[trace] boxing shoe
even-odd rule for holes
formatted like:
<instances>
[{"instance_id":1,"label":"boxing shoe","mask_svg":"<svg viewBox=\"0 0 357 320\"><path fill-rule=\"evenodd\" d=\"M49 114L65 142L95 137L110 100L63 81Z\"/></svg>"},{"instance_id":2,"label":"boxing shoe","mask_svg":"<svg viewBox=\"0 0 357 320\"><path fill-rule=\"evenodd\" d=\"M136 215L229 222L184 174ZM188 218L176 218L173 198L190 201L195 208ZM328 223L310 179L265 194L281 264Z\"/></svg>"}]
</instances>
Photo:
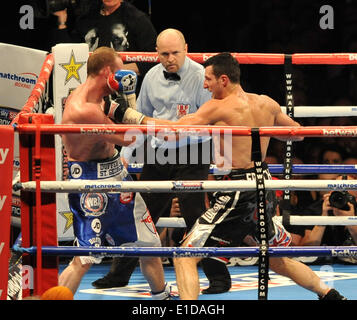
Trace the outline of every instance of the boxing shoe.
<instances>
[{"instance_id":1,"label":"boxing shoe","mask_svg":"<svg viewBox=\"0 0 357 320\"><path fill-rule=\"evenodd\" d=\"M122 287L126 286L129 282L132 273L136 267L138 263L138 258L114 258L111 266L111 270L102 278L98 279L91 284L98 289L112 288L115 287Z\"/></svg>"},{"instance_id":2,"label":"boxing shoe","mask_svg":"<svg viewBox=\"0 0 357 320\"><path fill-rule=\"evenodd\" d=\"M178 296L171 291L171 286L170 286L166 283L163 291L154 293L155 292L151 292L152 299L155 300L178 300L179 298Z\"/></svg>"},{"instance_id":3,"label":"boxing shoe","mask_svg":"<svg viewBox=\"0 0 357 320\"><path fill-rule=\"evenodd\" d=\"M229 272L225 263L219 261L215 259L209 259L203 259L201 262L201 266L209 281L209 287L202 290L201 294L217 294L227 292L231 289L231 278Z\"/></svg>"},{"instance_id":4,"label":"boxing shoe","mask_svg":"<svg viewBox=\"0 0 357 320\"><path fill-rule=\"evenodd\" d=\"M231 281L227 281L227 278L223 277L224 278L217 276L212 278L208 280L210 280L210 284L208 288L201 290L202 294L215 294L224 293L229 291L231 287Z\"/></svg>"},{"instance_id":5,"label":"boxing shoe","mask_svg":"<svg viewBox=\"0 0 357 320\"><path fill-rule=\"evenodd\" d=\"M92 286L98 289L102 289L118 287L124 287L128 285L128 281L119 279L114 275L110 273L109 273L103 277L92 282Z\"/></svg>"},{"instance_id":6,"label":"boxing shoe","mask_svg":"<svg viewBox=\"0 0 357 320\"><path fill-rule=\"evenodd\" d=\"M347 300L347 298L346 298L340 294L337 290L333 289L330 289L326 295L322 297L320 296L319 295L319 300Z\"/></svg>"}]
</instances>

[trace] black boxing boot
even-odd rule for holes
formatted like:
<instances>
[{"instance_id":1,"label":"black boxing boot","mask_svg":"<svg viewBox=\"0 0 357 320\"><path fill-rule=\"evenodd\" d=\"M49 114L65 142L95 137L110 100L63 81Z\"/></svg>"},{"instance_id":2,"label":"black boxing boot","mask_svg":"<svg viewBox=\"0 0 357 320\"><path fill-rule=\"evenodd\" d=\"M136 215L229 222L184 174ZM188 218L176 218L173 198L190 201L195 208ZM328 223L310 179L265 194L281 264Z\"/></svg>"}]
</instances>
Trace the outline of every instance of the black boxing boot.
<instances>
[{"instance_id":1,"label":"black boxing boot","mask_svg":"<svg viewBox=\"0 0 357 320\"><path fill-rule=\"evenodd\" d=\"M207 258L201 261L201 265L203 270L209 281L209 287L203 290L202 289L202 294L215 294L227 292L231 289L231 278L228 270L226 264L215 259Z\"/></svg>"},{"instance_id":2,"label":"black boxing boot","mask_svg":"<svg viewBox=\"0 0 357 320\"><path fill-rule=\"evenodd\" d=\"M319 300L347 300L347 298L346 298L340 294L337 290L333 289L330 289L326 295L322 297L320 296L319 295Z\"/></svg>"},{"instance_id":3,"label":"black boxing boot","mask_svg":"<svg viewBox=\"0 0 357 320\"><path fill-rule=\"evenodd\" d=\"M102 278L95 280L92 284L95 288L102 289L116 287L123 287L127 285L133 272L138 264L139 258L133 258L125 257L123 258L114 258L109 272Z\"/></svg>"}]
</instances>

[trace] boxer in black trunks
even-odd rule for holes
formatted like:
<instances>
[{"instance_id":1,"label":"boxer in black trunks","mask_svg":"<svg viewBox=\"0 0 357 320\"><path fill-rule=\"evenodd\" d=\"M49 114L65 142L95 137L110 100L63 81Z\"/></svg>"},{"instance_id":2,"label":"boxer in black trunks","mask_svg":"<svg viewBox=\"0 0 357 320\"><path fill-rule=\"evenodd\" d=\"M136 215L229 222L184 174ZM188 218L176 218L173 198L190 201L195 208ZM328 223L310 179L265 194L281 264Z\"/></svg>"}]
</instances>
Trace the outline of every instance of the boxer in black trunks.
<instances>
[{"instance_id":1,"label":"boxer in black trunks","mask_svg":"<svg viewBox=\"0 0 357 320\"><path fill-rule=\"evenodd\" d=\"M210 202L210 207L197 221L188 236L190 238L188 246L199 247L240 246L247 235L258 238L256 234L257 208L256 191L248 191L242 192L238 191L230 192L224 192L218 191L213 193ZM272 219L275 214L277 202L275 191L267 190L266 195L267 204L266 213L269 218L268 236L271 241L271 245L288 246L291 241L291 237L289 233L285 232L274 232L275 225ZM216 176L216 180L255 180L254 168L252 169L232 169L228 175L220 176ZM263 174L266 179L271 179L270 173L266 164L263 164Z\"/></svg>"},{"instance_id":2,"label":"boxer in black trunks","mask_svg":"<svg viewBox=\"0 0 357 320\"><path fill-rule=\"evenodd\" d=\"M205 78L204 87L212 92L212 99L201 106L197 112L188 115L175 122L145 117L143 122L171 125L206 125L229 126L247 126L253 128L275 126L301 126L282 112L279 104L268 96L248 93L244 91L240 84L240 69L238 61L229 53L222 53L209 58L205 63ZM223 244L230 246L240 246L245 235L255 235L255 225L254 213L257 201L255 197L256 192L217 192L215 195L210 208L200 217L183 242L182 246L206 246L210 245L219 246ZM345 299L334 289L329 288L309 267L293 259L284 257L280 258L270 258L270 268L277 273L290 278L299 285L316 293L321 299L336 300ZM250 136L233 136L231 142L225 141L225 136L221 134L217 145L222 160L215 165L231 170L231 177L245 175L244 179L254 171L254 164L251 159L251 153L252 141ZM201 258L192 257L188 258L175 258L174 262L180 298L184 300L192 300L198 298L200 291L197 264ZM286 230L273 219L275 212L274 196L270 197L268 191L267 196L268 216L274 226L275 233L271 235L270 244L275 245L287 245L286 238L275 239L281 232L288 237ZM264 161L269 143L270 137L261 137L261 154ZM302 137L276 137L281 140L291 139L297 141L303 140ZM231 148L230 152L226 152L226 148ZM223 154L221 150L225 150Z\"/></svg>"}]
</instances>

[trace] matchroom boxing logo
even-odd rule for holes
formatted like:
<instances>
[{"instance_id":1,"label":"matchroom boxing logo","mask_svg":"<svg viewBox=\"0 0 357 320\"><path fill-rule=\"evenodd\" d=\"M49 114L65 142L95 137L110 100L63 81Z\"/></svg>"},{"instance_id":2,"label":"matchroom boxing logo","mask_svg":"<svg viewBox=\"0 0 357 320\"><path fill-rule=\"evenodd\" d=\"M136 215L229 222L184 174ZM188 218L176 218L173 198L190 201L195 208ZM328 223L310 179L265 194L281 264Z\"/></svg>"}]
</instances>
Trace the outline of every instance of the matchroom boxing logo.
<instances>
[{"instance_id":1,"label":"matchroom boxing logo","mask_svg":"<svg viewBox=\"0 0 357 320\"><path fill-rule=\"evenodd\" d=\"M0 77L1 79L5 79L9 81L13 81L14 82L14 86L23 88L28 89L32 89L35 84L36 84L38 76L34 73L28 72L23 72L18 74L7 72L0 72Z\"/></svg>"}]
</instances>

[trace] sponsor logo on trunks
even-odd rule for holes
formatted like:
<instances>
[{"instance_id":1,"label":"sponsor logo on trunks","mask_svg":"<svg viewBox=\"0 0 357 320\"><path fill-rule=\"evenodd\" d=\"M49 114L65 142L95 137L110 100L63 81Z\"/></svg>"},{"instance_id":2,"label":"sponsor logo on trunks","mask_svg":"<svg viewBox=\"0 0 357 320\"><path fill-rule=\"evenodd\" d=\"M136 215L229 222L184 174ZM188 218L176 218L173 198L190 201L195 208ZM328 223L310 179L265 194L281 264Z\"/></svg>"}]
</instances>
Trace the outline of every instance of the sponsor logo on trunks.
<instances>
[{"instance_id":1,"label":"sponsor logo on trunks","mask_svg":"<svg viewBox=\"0 0 357 320\"><path fill-rule=\"evenodd\" d=\"M82 168L79 164L75 163L72 165L71 166L70 171L72 178L76 178L74 179L80 178L83 172Z\"/></svg>"},{"instance_id":2,"label":"sponsor logo on trunks","mask_svg":"<svg viewBox=\"0 0 357 320\"><path fill-rule=\"evenodd\" d=\"M147 228L154 234L156 234L156 228L154 224L151 216L148 210L147 209L145 213L142 217L141 222L144 223Z\"/></svg>"},{"instance_id":3,"label":"sponsor logo on trunks","mask_svg":"<svg viewBox=\"0 0 357 320\"><path fill-rule=\"evenodd\" d=\"M220 245L225 246L223 245L228 245L232 242L223 239L221 238L216 237L214 236L209 237L213 240L217 241Z\"/></svg>"},{"instance_id":4,"label":"sponsor logo on trunks","mask_svg":"<svg viewBox=\"0 0 357 320\"><path fill-rule=\"evenodd\" d=\"M94 218L96 219L93 219L91 223L91 227L94 232L98 233L100 232L102 227L101 228L101 223L99 219L98 218Z\"/></svg>"},{"instance_id":5,"label":"sponsor logo on trunks","mask_svg":"<svg viewBox=\"0 0 357 320\"><path fill-rule=\"evenodd\" d=\"M122 171L123 167L119 162L118 160L104 163L98 163L97 167L98 173L98 178L106 178L115 176Z\"/></svg>"},{"instance_id":6,"label":"sponsor logo on trunks","mask_svg":"<svg viewBox=\"0 0 357 320\"><path fill-rule=\"evenodd\" d=\"M203 182L188 182L178 181L174 181L173 184L172 190L202 190L202 186Z\"/></svg>"},{"instance_id":7,"label":"sponsor logo on trunks","mask_svg":"<svg viewBox=\"0 0 357 320\"><path fill-rule=\"evenodd\" d=\"M106 240L111 246L115 246L115 242L113 238L112 239L111 235L107 234L105 234L105 238Z\"/></svg>"},{"instance_id":8,"label":"sponsor logo on trunks","mask_svg":"<svg viewBox=\"0 0 357 320\"><path fill-rule=\"evenodd\" d=\"M190 105L188 104L178 104L177 107L176 114L177 118L180 118L188 114L189 113Z\"/></svg>"},{"instance_id":9,"label":"sponsor logo on trunks","mask_svg":"<svg viewBox=\"0 0 357 320\"><path fill-rule=\"evenodd\" d=\"M132 193L134 192L124 192L120 193L120 201L122 204L126 204L130 203L133 199L134 194Z\"/></svg>"},{"instance_id":10,"label":"sponsor logo on trunks","mask_svg":"<svg viewBox=\"0 0 357 320\"><path fill-rule=\"evenodd\" d=\"M230 201L230 197L228 196L220 196L215 203L212 208L208 209L201 217L209 223L212 223L216 216L219 211L225 208L227 203Z\"/></svg>"},{"instance_id":11,"label":"sponsor logo on trunks","mask_svg":"<svg viewBox=\"0 0 357 320\"><path fill-rule=\"evenodd\" d=\"M88 216L94 216L96 217L101 215L104 214L108 203L108 198L106 194L102 193L87 193L81 195L80 204L81 208L87 217Z\"/></svg>"},{"instance_id":12,"label":"sponsor logo on trunks","mask_svg":"<svg viewBox=\"0 0 357 320\"><path fill-rule=\"evenodd\" d=\"M88 240L91 245L97 247L101 246L101 238L99 237L96 237L92 238Z\"/></svg>"}]
</instances>

